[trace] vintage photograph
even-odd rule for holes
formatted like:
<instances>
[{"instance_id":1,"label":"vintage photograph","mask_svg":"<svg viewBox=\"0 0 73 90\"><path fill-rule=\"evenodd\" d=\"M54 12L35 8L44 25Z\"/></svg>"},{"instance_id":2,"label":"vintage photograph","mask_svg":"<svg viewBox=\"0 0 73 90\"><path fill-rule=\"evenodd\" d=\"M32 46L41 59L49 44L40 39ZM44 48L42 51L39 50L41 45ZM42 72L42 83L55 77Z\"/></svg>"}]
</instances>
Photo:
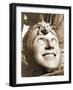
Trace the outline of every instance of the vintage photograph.
<instances>
[{"instance_id":1,"label":"vintage photograph","mask_svg":"<svg viewBox=\"0 0 73 90\"><path fill-rule=\"evenodd\" d=\"M22 38L21 42L22 46L21 52L22 56L21 61L21 76L24 77L30 77L45 76L43 77L48 76L60 76L64 75L64 14L57 14L45 13L41 13L21 12L21 40Z\"/></svg>"},{"instance_id":2,"label":"vintage photograph","mask_svg":"<svg viewBox=\"0 0 73 90\"><path fill-rule=\"evenodd\" d=\"M10 72L10 78L9 82L10 86L24 86L39 85L58 84L71 83L71 7L65 6L46 5L32 4L19 4L14 3L10 4L10 65L10 69L9 74Z\"/></svg>"}]
</instances>

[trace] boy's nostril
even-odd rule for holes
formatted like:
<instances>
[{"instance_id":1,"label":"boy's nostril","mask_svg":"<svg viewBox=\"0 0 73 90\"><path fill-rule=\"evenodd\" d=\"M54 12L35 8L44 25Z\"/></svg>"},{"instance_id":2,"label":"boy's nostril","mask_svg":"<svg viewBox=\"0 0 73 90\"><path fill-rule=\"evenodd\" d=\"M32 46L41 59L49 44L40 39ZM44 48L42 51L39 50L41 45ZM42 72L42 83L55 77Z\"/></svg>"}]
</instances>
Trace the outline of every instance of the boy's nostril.
<instances>
[{"instance_id":1,"label":"boy's nostril","mask_svg":"<svg viewBox=\"0 0 73 90\"><path fill-rule=\"evenodd\" d=\"M51 47L51 49L54 49L54 47Z\"/></svg>"},{"instance_id":2,"label":"boy's nostril","mask_svg":"<svg viewBox=\"0 0 73 90\"><path fill-rule=\"evenodd\" d=\"M46 50L53 49L54 49L54 47L48 46L45 47Z\"/></svg>"}]
</instances>

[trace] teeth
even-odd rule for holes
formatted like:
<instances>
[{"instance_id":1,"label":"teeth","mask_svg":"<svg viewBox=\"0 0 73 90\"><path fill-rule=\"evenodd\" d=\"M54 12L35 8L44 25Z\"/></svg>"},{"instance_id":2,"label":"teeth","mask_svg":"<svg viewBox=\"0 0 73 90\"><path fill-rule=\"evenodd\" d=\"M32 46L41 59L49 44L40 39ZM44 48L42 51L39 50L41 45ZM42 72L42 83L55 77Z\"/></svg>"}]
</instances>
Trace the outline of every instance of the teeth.
<instances>
[{"instance_id":1,"label":"teeth","mask_svg":"<svg viewBox=\"0 0 73 90\"><path fill-rule=\"evenodd\" d=\"M47 53L45 54L41 55L43 56L56 56L56 54L52 53Z\"/></svg>"},{"instance_id":2,"label":"teeth","mask_svg":"<svg viewBox=\"0 0 73 90\"><path fill-rule=\"evenodd\" d=\"M47 54L50 56L54 56L54 54Z\"/></svg>"},{"instance_id":3,"label":"teeth","mask_svg":"<svg viewBox=\"0 0 73 90\"><path fill-rule=\"evenodd\" d=\"M47 56L54 56L54 54L47 54L49 55L44 55Z\"/></svg>"}]
</instances>

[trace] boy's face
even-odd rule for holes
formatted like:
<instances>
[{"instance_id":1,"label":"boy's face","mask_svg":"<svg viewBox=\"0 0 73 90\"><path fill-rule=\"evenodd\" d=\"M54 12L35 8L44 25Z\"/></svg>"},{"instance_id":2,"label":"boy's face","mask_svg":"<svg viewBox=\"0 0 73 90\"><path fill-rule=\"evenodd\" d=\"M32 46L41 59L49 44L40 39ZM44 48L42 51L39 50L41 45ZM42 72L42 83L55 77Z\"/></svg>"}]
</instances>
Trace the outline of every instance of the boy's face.
<instances>
[{"instance_id":1,"label":"boy's face","mask_svg":"<svg viewBox=\"0 0 73 90\"><path fill-rule=\"evenodd\" d=\"M35 55L33 55L36 62L46 68L51 68L49 69L57 68L60 62L60 50L58 40L56 35L54 31L52 30L50 30L50 26L49 28L47 24L43 22L41 26L40 24L37 28L36 27L34 31L37 31L37 35L34 39L33 44L33 54Z\"/></svg>"}]
</instances>

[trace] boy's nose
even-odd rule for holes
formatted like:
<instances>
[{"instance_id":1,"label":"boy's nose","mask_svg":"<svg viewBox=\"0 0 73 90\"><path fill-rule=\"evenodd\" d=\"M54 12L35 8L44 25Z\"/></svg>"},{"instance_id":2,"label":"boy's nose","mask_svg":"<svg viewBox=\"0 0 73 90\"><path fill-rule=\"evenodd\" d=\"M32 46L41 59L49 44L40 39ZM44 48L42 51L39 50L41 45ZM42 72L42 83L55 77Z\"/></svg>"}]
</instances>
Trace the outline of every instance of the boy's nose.
<instances>
[{"instance_id":1,"label":"boy's nose","mask_svg":"<svg viewBox=\"0 0 73 90\"><path fill-rule=\"evenodd\" d=\"M54 49L54 47L48 38L46 41L46 44L45 49L48 50Z\"/></svg>"},{"instance_id":2,"label":"boy's nose","mask_svg":"<svg viewBox=\"0 0 73 90\"><path fill-rule=\"evenodd\" d=\"M49 50L54 49L54 47L50 45L46 45L45 48L45 50Z\"/></svg>"}]
</instances>

